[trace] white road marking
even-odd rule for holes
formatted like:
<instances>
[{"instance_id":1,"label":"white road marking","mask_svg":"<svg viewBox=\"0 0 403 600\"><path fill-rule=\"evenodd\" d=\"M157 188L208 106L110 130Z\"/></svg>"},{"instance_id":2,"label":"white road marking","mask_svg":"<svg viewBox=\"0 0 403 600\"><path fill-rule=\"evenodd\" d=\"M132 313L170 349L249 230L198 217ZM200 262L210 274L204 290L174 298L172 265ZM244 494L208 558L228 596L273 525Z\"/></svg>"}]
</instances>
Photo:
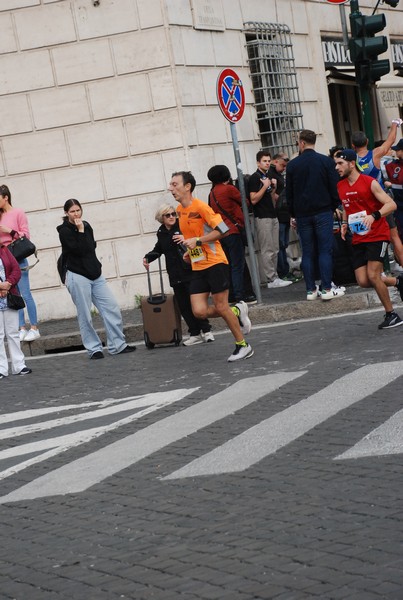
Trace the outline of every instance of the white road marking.
<instances>
[{"instance_id":1,"label":"white road marking","mask_svg":"<svg viewBox=\"0 0 403 600\"><path fill-rule=\"evenodd\" d=\"M21 471L26 468L79 445L101 436L122 426L135 421L146 415L181 399L197 390L197 388L181 389L168 392L162 392L154 393L132 400L125 404L120 404L116 408L116 413L124 410L137 409L135 413L108 425L84 430L70 434L53 438L49 438L35 442L25 444L1 451L0 459L7 459L33 453L40 453L35 456L0 472L0 480ZM57 420L57 425L62 425L70 421L67 416L63 424L62 419ZM99 410L92 413L85 413L86 417L92 419L94 414ZM107 401L116 404L115 400ZM147 407L142 410L138 410L141 407Z\"/></svg>"},{"instance_id":2,"label":"white road marking","mask_svg":"<svg viewBox=\"0 0 403 600\"><path fill-rule=\"evenodd\" d=\"M233 385L201 402L157 422L98 451L74 461L43 476L1 498L0 503L10 502L83 491L112 475L165 447L243 408L287 383L303 375L305 371L274 374L240 380Z\"/></svg>"},{"instance_id":3,"label":"white road marking","mask_svg":"<svg viewBox=\"0 0 403 600\"><path fill-rule=\"evenodd\" d=\"M338 456L333 460L362 458L364 457L398 454L403 453L403 410L400 410L380 426L372 431L360 441L347 451Z\"/></svg>"},{"instance_id":4,"label":"white road marking","mask_svg":"<svg viewBox=\"0 0 403 600\"><path fill-rule=\"evenodd\" d=\"M308 431L336 414L340 411L360 401L402 375L403 371L403 361L377 364L375 369L373 365L365 366L337 380L319 392L305 399L251 428L219 447L195 460L163 479L172 479L243 471L301 436Z\"/></svg>"}]
</instances>

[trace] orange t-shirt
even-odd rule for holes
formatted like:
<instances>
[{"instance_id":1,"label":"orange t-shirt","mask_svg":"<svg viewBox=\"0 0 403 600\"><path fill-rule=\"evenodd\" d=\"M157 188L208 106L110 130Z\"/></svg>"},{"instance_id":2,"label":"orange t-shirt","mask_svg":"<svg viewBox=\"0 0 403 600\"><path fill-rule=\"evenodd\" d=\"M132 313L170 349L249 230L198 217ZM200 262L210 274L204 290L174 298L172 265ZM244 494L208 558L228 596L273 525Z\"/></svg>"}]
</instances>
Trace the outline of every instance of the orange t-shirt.
<instances>
[{"instance_id":1,"label":"orange t-shirt","mask_svg":"<svg viewBox=\"0 0 403 600\"><path fill-rule=\"evenodd\" d=\"M223 220L221 216L213 211L206 203L194 197L192 202L189 206L185 208L179 203L177 207L177 211L180 229L185 239L206 235L215 229ZM211 242L203 243L201 248L203 255L202 259L192 262L192 270L202 270L220 263L229 264L219 240Z\"/></svg>"}]
</instances>

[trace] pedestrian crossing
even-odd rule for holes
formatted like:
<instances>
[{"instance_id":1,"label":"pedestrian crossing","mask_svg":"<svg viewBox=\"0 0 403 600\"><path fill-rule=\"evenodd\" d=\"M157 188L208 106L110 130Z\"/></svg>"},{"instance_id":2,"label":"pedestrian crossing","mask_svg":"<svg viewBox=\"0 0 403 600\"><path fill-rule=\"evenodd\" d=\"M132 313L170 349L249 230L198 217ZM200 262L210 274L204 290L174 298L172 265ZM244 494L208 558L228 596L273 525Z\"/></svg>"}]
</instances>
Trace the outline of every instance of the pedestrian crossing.
<instances>
[{"instance_id":1,"label":"pedestrian crossing","mask_svg":"<svg viewBox=\"0 0 403 600\"><path fill-rule=\"evenodd\" d=\"M242 379L227 388L188 406L93 452L85 452L85 445L81 457L52 470L0 498L1 503L82 492L103 481L107 478L182 439L186 439L192 448L192 435L203 429L207 435L211 426L221 421L225 428L225 418L246 408L262 398L272 401L283 386L292 385L296 400L300 396L298 383L309 371L302 370L276 373ZM337 379L322 389L265 419L219 446L168 474L163 480L171 480L202 476L219 476L223 474L244 471L296 440L342 411L346 410L398 379L403 373L403 360L361 367ZM139 427L143 417L193 395L200 396L204 390L196 387L82 404L16 412L0 416L0 425L10 424L0 431L0 440L13 440L13 446L0 451L0 479L4 479L68 450L85 444L125 425L139 421ZM399 411L347 451L333 458L337 460L358 459L364 457L402 452L403 411ZM20 444L14 442L20 438L25 440ZM29 441L30 436L36 437L34 441Z\"/></svg>"}]
</instances>

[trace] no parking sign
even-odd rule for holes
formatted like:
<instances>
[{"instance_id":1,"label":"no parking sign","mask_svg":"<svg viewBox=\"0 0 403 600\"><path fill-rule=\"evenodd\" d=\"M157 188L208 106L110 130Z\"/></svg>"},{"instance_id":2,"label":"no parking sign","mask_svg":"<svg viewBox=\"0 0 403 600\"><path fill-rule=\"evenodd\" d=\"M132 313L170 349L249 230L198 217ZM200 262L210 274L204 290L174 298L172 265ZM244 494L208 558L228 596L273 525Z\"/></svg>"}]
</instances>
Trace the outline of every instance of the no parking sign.
<instances>
[{"instance_id":1,"label":"no parking sign","mask_svg":"<svg viewBox=\"0 0 403 600\"><path fill-rule=\"evenodd\" d=\"M227 68L222 71L219 76L217 82L217 98L221 110L226 119L233 123L234 123L240 120L244 112L245 106L245 96L242 82L236 73L231 69Z\"/></svg>"}]
</instances>

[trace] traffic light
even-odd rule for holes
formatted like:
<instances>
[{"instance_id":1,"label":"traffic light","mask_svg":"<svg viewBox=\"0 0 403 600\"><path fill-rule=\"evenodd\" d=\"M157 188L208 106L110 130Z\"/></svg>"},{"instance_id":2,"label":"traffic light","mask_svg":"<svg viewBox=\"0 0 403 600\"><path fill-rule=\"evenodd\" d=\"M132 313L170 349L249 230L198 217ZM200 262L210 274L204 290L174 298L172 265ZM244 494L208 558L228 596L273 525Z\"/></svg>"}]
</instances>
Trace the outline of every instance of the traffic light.
<instances>
[{"instance_id":1,"label":"traffic light","mask_svg":"<svg viewBox=\"0 0 403 600\"><path fill-rule=\"evenodd\" d=\"M388 49L388 44L386 36L379 36L375 37L375 33L382 31L386 25L386 19L384 14L365 16L358 13L350 14L351 36L349 42L350 58L355 65L357 82L361 84L368 84L377 81L384 75L390 71L390 63L388 59L379 60L377 57Z\"/></svg>"}]
</instances>

